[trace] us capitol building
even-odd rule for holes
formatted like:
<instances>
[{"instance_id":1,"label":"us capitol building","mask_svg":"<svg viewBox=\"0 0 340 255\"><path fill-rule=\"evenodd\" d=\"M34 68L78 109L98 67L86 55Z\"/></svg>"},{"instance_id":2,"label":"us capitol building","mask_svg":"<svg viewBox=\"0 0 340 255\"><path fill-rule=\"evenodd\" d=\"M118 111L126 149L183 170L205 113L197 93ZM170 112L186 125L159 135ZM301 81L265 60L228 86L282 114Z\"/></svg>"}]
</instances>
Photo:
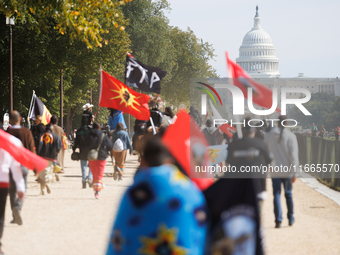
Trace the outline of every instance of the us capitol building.
<instances>
[{"instance_id":1,"label":"us capitol building","mask_svg":"<svg viewBox=\"0 0 340 255\"><path fill-rule=\"evenodd\" d=\"M242 43L239 49L239 56L236 60L236 63L242 67L256 82L271 87L275 86L278 88L283 87L300 88L304 88L308 90L312 93L322 92L330 94L335 94L336 96L340 96L340 79L336 78L309 78L305 77L304 73L298 73L298 76L294 78L280 78L279 65L279 60L275 54L275 48L270 36L261 26L261 19L258 11L258 7L256 7L256 11L253 28L244 36ZM221 78L219 79L209 79L209 82L222 85L228 83L228 78ZM221 97L225 98L228 104L230 104L231 94L226 90L221 90ZM286 98L298 98L304 96L299 93L290 93Z\"/></svg>"}]
</instances>

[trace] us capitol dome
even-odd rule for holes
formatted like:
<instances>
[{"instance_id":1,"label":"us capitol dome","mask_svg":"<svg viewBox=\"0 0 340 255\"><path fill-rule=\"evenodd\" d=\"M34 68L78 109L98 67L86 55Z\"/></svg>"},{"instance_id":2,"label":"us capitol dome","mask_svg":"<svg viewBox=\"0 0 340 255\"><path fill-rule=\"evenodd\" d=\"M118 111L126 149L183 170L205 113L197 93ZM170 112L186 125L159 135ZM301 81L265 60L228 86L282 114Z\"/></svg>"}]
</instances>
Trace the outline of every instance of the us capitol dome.
<instances>
[{"instance_id":1,"label":"us capitol dome","mask_svg":"<svg viewBox=\"0 0 340 255\"><path fill-rule=\"evenodd\" d=\"M258 6L256 6L256 14L254 18L254 25L252 29L244 36L242 44L239 50L239 57L236 59L236 63L242 67L249 75L255 78L275 78L280 76L279 69L279 59L275 55L275 48L273 44L270 36L267 32L263 30L260 23L261 19L258 13Z\"/></svg>"}]
</instances>

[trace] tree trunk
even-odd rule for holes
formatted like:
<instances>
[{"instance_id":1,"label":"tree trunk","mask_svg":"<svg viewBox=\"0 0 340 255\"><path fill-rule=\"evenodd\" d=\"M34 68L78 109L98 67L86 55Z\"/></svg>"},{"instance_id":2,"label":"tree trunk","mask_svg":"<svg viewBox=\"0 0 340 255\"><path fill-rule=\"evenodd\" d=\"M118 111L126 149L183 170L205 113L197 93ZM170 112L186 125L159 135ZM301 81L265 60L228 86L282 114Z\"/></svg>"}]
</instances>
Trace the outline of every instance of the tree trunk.
<instances>
[{"instance_id":1,"label":"tree trunk","mask_svg":"<svg viewBox=\"0 0 340 255\"><path fill-rule=\"evenodd\" d=\"M65 118L64 116L65 122L64 121L65 131L67 135L68 136L73 134L72 123L73 118L75 114L75 108L72 108L68 109Z\"/></svg>"}]
</instances>

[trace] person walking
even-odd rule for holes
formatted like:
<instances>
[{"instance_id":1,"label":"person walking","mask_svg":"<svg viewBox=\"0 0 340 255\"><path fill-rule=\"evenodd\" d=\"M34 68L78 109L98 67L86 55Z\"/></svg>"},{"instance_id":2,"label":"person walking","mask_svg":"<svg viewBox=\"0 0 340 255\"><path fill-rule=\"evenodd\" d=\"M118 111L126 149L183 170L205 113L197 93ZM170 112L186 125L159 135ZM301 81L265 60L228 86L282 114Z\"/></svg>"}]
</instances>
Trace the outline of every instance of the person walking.
<instances>
[{"instance_id":1,"label":"person walking","mask_svg":"<svg viewBox=\"0 0 340 255\"><path fill-rule=\"evenodd\" d=\"M108 124L110 126L110 130L113 131L117 128L116 127L119 122L123 123L124 127L125 130L127 126L126 125L123 114L121 111L114 109L110 109L110 112Z\"/></svg>"},{"instance_id":2,"label":"person walking","mask_svg":"<svg viewBox=\"0 0 340 255\"><path fill-rule=\"evenodd\" d=\"M38 114L35 118L35 125L31 127L33 128L31 129L34 140L35 148L37 148L40 140L41 135L43 134L45 130L45 126L42 122L42 117L39 115Z\"/></svg>"},{"instance_id":3,"label":"person walking","mask_svg":"<svg viewBox=\"0 0 340 255\"><path fill-rule=\"evenodd\" d=\"M44 158L48 161L48 165L44 170L39 173L39 177L38 182L40 183L41 187L41 194L45 196L44 190L46 186L47 193L51 193L51 191L49 186L53 178L53 173L54 163L56 163L57 159L57 155L58 153L62 147L62 143L58 135L52 132L50 124L49 123L46 127L45 133L41 136L39 144L37 148L37 155L38 155Z\"/></svg>"},{"instance_id":4,"label":"person walking","mask_svg":"<svg viewBox=\"0 0 340 255\"><path fill-rule=\"evenodd\" d=\"M63 137L64 133L63 129L59 126L57 125L58 123L58 117L55 115L53 115L50 120L51 127L51 131L56 134L57 134L61 141L63 141ZM60 166L61 170L57 173L64 173L64 148L62 148L59 152L57 158L57 164Z\"/></svg>"},{"instance_id":5,"label":"person walking","mask_svg":"<svg viewBox=\"0 0 340 255\"><path fill-rule=\"evenodd\" d=\"M113 148L112 153L115 159L114 173L113 178L114 176L114 180L117 180L117 174L118 176L118 180L121 182L124 171L124 167L127 155L127 149L129 149L131 155L132 151L132 147L130 138L128 134L124 129L123 123L119 122L117 125L116 131L112 133L112 138Z\"/></svg>"},{"instance_id":6,"label":"person walking","mask_svg":"<svg viewBox=\"0 0 340 255\"><path fill-rule=\"evenodd\" d=\"M215 127L214 128L212 119L208 119L206 122L206 128L203 129L203 132L210 146L215 145L219 145L221 144L223 140L223 136L218 128Z\"/></svg>"},{"instance_id":7,"label":"person walking","mask_svg":"<svg viewBox=\"0 0 340 255\"><path fill-rule=\"evenodd\" d=\"M149 103L150 111L150 117L152 120L155 127L160 127L162 124L162 120L163 116L160 110L159 111L160 106L159 102L156 99L152 100L150 99ZM147 123L147 127L153 126L152 125L150 119Z\"/></svg>"},{"instance_id":8,"label":"person walking","mask_svg":"<svg viewBox=\"0 0 340 255\"><path fill-rule=\"evenodd\" d=\"M93 188L95 192L95 198L99 200L99 193L103 187L102 181L103 175L105 168L106 160L109 151L111 151L113 146L110 140L107 135L105 135L101 129L100 124L94 121L93 125L93 129L91 130L89 142L90 146L89 147L90 150L93 149L97 150L98 156L96 160L90 160L89 163L93 176Z\"/></svg>"},{"instance_id":9,"label":"person walking","mask_svg":"<svg viewBox=\"0 0 340 255\"><path fill-rule=\"evenodd\" d=\"M21 115L18 111L14 111L9 114L9 120L11 127L7 129L7 132L12 135L19 139L24 147L34 153L35 153L34 142L33 136L29 129L21 126L20 123L22 119ZM17 191L14 179L13 179L11 171L9 175L10 179L9 193L10 195L10 202L12 211L13 219L10 223L17 223L18 225L22 225L21 211L23 204L24 200L17 197ZM27 184L27 180L28 168L22 165L21 164L21 169L24 180L25 188Z\"/></svg>"},{"instance_id":10,"label":"person walking","mask_svg":"<svg viewBox=\"0 0 340 255\"><path fill-rule=\"evenodd\" d=\"M280 172L271 172L273 190L274 200L275 228L280 228L282 220L283 220L282 213L280 197L281 197L281 186L284 186L285 197L288 210L287 217L289 221L289 226L293 225L295 220L294 217L294 211L292 190L293 186L292 184L295 182L296 178L294 172L297 168L299 164L298 151L298 144L297 139L294 133L285 128L281 125L282 121L286 119L283 115L279 117L278 127L272 128L270 132L266 134L265 141L267 145L273 156L272 166L287 167L293 172L286 172L288 173Z\"/></svg>"},{"instance_id":11,"label":"person walking","mask_svg":"<svg viewBox=\"0 0 340 255\"><path fill-rule=\"evenodd\" d=\"M339 139L340 129L338 125L335 125L334 132L336 142L337 141L339 141Z\"/></svg>"},{"instance_id":12,"label":"person walking","mask_svg":"<svg viewBox=\"0 0 340 255\"><path fill-rule=\"evenodd\" d=\"M87 157L89 149L89 139L91 131L91 129L86 118L83 118L82 121L81 126L77 131L75 136L74 143L72 148L73 152L73 154L78 147L79 149L79 156L81 168L82 176L82 188L86 190L86 183L88 183L89 187L92 188L93 180L93 176L90 167L88 169L88 175L87 173L88 161Z\"/></svg>"},{"instance_id":13,"label":"person walking","mask_svg":"<svg viewBox=\"0 0 340 255\"><path fill-rule=\"evenodd\" d=\"M324 137L324 133L325 135L326 131L324 127L324 125L322 125L319 132L319 136L323 139Z\"/></svg>"},{"instance_id":14,"label":"person walking","mask_svg":"<svg viewBox=\"0 0 340 255\"><path fill-rule=\"evenodd\" d=\"M25 182L20 165L9 153L2 149L0 149L0 254L3 254L1 241L3 234L4 229L5 211L6 204L9 186L9 173L11 172L13 180L16 186L16 190L17 196L19 200L23 200L25 193Z\"/></svg>"},{"instance_id":15,"label":"person walking","mask_svg":"<svg viewBox=\"0 0 340 255\"><path fill-rule=\"evenodd\" d=\"M311 132L313 137L316 137L317 133L318 130L316 125L313 123L312 122Z\"/></svg>"},{"instance_id":16,"label":"person walking","mask_svg":"<svg viewBox=\"0 0 340 255\"><path fill-rule=\"evenodd\" d=\"M86 123L87 125L91 125L92 121L93 123L94 117L92 111L92 109L93 105L89 103L87 103L84 105L83 106L82 121Z\"/></svg>"},{"instance_id":17,"label":"person walking","mask_svg":"<svg viewBox=\"0 0 340 255\"><path fill-rule=\"evenodd\" d=\"M171 108L172 107L166 107L165 110L164 114L163 112L162 125L164 127L166 127L170 125L174 124L177 118L177 117L173 112Z\"/></svg>"}]
</instances>

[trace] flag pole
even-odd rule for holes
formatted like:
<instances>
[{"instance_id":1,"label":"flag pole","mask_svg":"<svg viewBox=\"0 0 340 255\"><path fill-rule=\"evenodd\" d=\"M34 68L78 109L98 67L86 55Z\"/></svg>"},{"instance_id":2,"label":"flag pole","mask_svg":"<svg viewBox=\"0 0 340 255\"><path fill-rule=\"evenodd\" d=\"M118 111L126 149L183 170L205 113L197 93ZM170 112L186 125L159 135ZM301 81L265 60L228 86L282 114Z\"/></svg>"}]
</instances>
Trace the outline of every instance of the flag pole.
<instances>
[{"instance_id":1,"label":"flag pole","mask_svg":"<svg viewBox=\"0 0 340 255\"><path fill-rule=\"evenodd\" d=\"M156 135L156 131L154 123L153 124L153 120L150 116L150 122L152 126L153 131L153 135Z\"/></svg>"},{"instance_id":2,"label":"flag pole","mask_svg":"<svg viewBox=\"0 0 340 255\"><path fill-rule=\"evenodd\" d=\"M60 125L62 129L63 127L63 100L63 69L61 69L60 72L61 72L60 77Z\"/></svg>"},{"instance_id":3,"label":"flag pole","mask_svg":"<svg viewBox=\"0 0 340 255\"><path fill-rule=\"evenodd\" d=\"M29 111L27 119L29 122L29 118L30 118L33 105L34 95L35 95L35 91L33 89L33 92L30 105Z\"/></svg>"},{"instance_id":4,"label":"flag pole","mask_svg":"<svg viewBox=\"0 0 340 255\"><path fill-rule=\"evenodd\" d=\"M102 86L102 64L100 64L100 66L99 73L100 71L99 80L99 95L98 108L97 112L98 112L100 108L99 104L101 100ZM97 117L96 118L97 113L96 112L95 117L96 119Z\"/></svg>"},{"instance_id":5,"label":"flag pole","mask_svg":"<svg viewBox=\"0 0 340 255\"><path fill-rule=\"evenodd\" d=\"M230 84L233 85L234 85L233 78L234 80L234 77L230 77L232 76L231 74L231 70L229 70L228 63L229 55L228 57L228 52L226 52L227 68L228 79ZM242 130L240 124L236 124L236 129L238 138L241 139L243 138ZM234 116L236 122L240 123L239 122L239 116L237 115ZM226 108L227 110L227 106L225 106Z\"/></svg>"}]
</instances>

